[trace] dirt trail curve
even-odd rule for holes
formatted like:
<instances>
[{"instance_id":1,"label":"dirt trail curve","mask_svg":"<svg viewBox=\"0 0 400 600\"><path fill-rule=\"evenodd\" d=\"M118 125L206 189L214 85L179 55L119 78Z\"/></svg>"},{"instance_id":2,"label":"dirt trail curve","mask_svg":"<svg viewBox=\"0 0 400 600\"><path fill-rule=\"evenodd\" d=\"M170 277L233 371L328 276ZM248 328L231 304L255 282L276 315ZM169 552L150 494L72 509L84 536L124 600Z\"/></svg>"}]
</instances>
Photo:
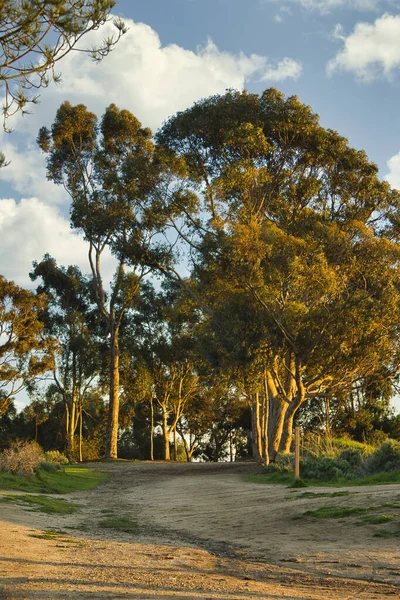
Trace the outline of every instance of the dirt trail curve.
<instances>
[{"instance_id":1,"label":"dirt trail curve","mask_svg":"<svg viewBox=\"0 0 400 600\"><path fill-rule=\"evenodd\" d=\"M282 486L258 485L243 481L242 473L256 471L258 466L249 464L193 464L116 462L93 465L109 473L109 482L90 492L79 492L64 497L80 506L74 515L54 516L29 512L12 504L0 505L0 600L29 599L53 600L89 598L93 600L120 598L139 600L173 598L177 600L291 599L296 600L372 600L386 598L400 598L400 538L392 536L398 530L400 517L383 525L365 523L357 516L340 519L317 519L303 516L303 512L324 506L359 507L398 505L400 501L400 485L349 488L351 495L336 497L304 497L304 490L290 490ZM138 522L138 531L129 533L102 528L99 524L108 516L124 517ZM32 538L45 529L57 530L62 534L52 539ZM308 490L321 493L324 489Z\"/></svg>"}]
</instances>

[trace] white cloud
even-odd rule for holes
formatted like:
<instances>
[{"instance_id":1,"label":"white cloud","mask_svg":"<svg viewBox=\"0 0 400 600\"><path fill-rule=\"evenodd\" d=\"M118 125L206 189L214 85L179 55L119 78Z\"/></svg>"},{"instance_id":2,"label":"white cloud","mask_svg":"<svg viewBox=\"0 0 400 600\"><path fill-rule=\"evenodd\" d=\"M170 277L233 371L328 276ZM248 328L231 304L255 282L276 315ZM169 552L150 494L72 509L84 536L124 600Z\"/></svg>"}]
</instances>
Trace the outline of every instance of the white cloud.
<instances>
[{"instance_id":1,"label":"white cloud","mask_svg":"<svg viewBox=\"0 0 400 600\"><path fill-rule=\"evenodd\" d=\"M64 265L75 264L81 267L84 273L88 271L87 254L88 246L81 236L71 230L68 220L63 217L55 207L50 207L36 198L23 198L18 204L14 199L0 199L0 263L3 267L2 272L8 279L13 280L20 285L29 287L33 285L29 278L29 272L32 268L32 260L42 260L43 255L47 252L56 258L59 263ZM112 259L106 255L104 262L106 273L106 282L110 280L112 275Z\"/></svg>"},{"instance_id":2,"label":"white cloud","mask_svg":"<svg viewBox=\"0 0 400 600\"><path fill-rule=\"evenodd\" d=\"M25 143L24 147L19 147L15 142L12 134L5 134L3 131L0 135L0 147L10 164L0 172L2 181L6 182L17 192L22 195L36 196L42 200L51 204L60 204L68 201L68 196L64 189L60 186L56 186L51 182L46 179L45 157L38 148L34 140L28 136L24 138ZM25 117L24 122L25 120L30 117Z\"/></svg>"},{"instance_id":3,"label":"white cloud","mask_svg":"<svg viewBox=\"0 0 400 600\"><path fill-rule=\"evenodd\" d=\"M286 0L286 4L297 4L306 9L312 10L316 10L324 14L329 13L335 9L342 9L366 11L375 10L385 5L391 4L391 0ZM266 2L271 2L278 3L282 0L266 0Z\"/></svg>"},{"instance_id":4,"label":"white cloud","mask_svg":"<svg viewBox=\"0 0 400 600\"><path fill-rule=\"evenodd\" d=\"M298 79L302 72L302 65L297 61L289 58L285 58L278 63L276 67L272 66L268 67L261 81L268 81L275 82L282 81L288 78Z\"/></svg>"},{"instance_id":5,"label":"white cloud","mask_svg":"<svg viewBox=\"0 0 400 600\"><path fill-rule=\"evenodd\" d=\"M70 53L62 62L62 84L52 85L43 92L40 105L33 108L35 114L25 119L17 118L15 130L23 129L36 136L38 128L42 125L50 123L58 106L67 99L74 103L85 103L90 110L102 115L106 106L112 102L123 108L131 110L145 125L155 129L169 116L190 106L194 101L212 94L224 93L227 88L243 89L250 80L267 80L266 74L275 68L265 56L256 55L234 54L220 50L211 39L195 52L174 44L163 46L156 31L148 25L125 19L129 31L121 39L112 53L99 64L94 63L83 53ZM98 31L86 36L85 43L93 46L113 32L112 25L108 23Z\"/></svg>"},{"instance_id":6,"label":"white cloud","mask_svg":"<svg viewBox=\"0 0 400 600\"><path fill-rule=\"evenodd\" d=\"M29 285L28 273L33 259L40 260L45 252L52 253L61 264L78 264L87 272L87 249L80 237L71 232L67 218L69 198L63 188L45 180L45 158L35 143L39 128L44 125L50 126L62 101L69 100L72 104L82 103L100 116L111 102L131 111L147 126L157 129L167 117L190 106L194 101L213 94L224 93L227 88L241 89L251 80L276 82L288 78L297 78L301 72L301 65L292 59L286 58L277 63L269 61L267 57L256 55L234 54L220 50L211 40L194 52L174 44L163 46L157 33L149 26L126 19L129 30L109 56L99 64L93 63L84 53L71 53L62 61L62 83L43 90L40 105L32 107L33 114L22 118L20 114L8 123L15 128L11 135L0 134L0 147L12 164L1 172L2 181L9 185L0 192L0 196L14 198L0 201L0 233L2 237L0 260L3 275L21 284ZM112 25L108 24L85 38L85 45L94 45L112 33ZM20 203L16 202L17 197L25 197Z\"/></svg>"},{"instance_id":7,"label":"white cloud","mask_svg":"<svg viewBox=\"0 0 400 600\"><path fill-rule=\"evenodd\" d=\"M400 190L400 152L389 159L387 163L389 170L385 178L390 184L394 188Z\"/></svg>"},{"instance_id":8,"label":"white cloud","mask_svg":"<svg viewBox=\"0 0 400 600\"><path fill-rule=\"evenodd\" d=\"M336 27L335 36L343 41L343 47L334 58L327 64L327 71L329 75L339 70L343 70L353 73L361 80L370 81L381 75L388 77L400 66L400 15L393 15L385 14L371 23L358 23L351 34L347 37L343 35L341 28Z\"/></svg>"}]
</instances>

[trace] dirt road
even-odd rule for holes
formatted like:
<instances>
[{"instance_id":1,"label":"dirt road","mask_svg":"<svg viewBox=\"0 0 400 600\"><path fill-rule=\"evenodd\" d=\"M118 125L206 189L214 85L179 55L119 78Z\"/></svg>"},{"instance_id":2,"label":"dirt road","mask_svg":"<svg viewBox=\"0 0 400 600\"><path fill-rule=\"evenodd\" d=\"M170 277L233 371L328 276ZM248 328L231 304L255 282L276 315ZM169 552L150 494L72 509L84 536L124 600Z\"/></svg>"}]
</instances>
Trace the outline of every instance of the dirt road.
<instances>
[{"instance_id":1,"label":"dirt road","mask_svg":"<svg viewBox=\"0 0 400 600\"><path fill-rule=\"evenodd\" d=\"M311 494L338 492L332 489L294 490L279 486L251 484L243 480L242 473L258 469L254 464L218 464L118 463L93 465L109 473L109 481L92 492L79 492L64 497L80 506L74 515L54 516L24 510L14 505L1 505L0 544L0 600L40 598L44 600L82 598L100 599L123 598L141 600L171 598L178 599L292 599L369 600L400 597L400 554L399 549L400 485L348 488L349 495L331 497ZM333 507L375 509L340 519L317 519L303 513L327 506ZM116 517L137 521L137 529L128 533L103 527L104 519ZM48 529L56 530L60 534L47 539L33 537Z\"/></svg>"}]
</instances>

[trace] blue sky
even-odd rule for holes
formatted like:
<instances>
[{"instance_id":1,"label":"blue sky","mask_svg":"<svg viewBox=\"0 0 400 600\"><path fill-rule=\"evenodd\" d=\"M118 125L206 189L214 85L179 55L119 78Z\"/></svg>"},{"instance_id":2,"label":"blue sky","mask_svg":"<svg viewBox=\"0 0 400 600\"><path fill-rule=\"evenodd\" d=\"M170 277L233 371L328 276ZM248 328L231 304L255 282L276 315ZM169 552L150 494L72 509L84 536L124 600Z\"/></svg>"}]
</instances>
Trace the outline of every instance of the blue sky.
<instances>
[{"instance_id":1,"label":"blue sky","mask_svg":"<svg viewBox=\"0 0 400 600\"><path fill-rule=\"evenodd\" d=\"M288 95L295 94L319 114L323 125L339 131L358 149L365 149L370 159L379 165L381 176L400 188L400 120L399 107L400 85L400 1L390 0L118 0L113 13L125 17L129 30L114 50L100 65L94 65L85 54L71 53L60 66L63 76L61 84L43 90L40 103L30 116L14 118L10 124L15 128L12 134L0 133L0 147L11 161L10 166L0 171L0 272L21 285L30 286L28 274L33 260L40 260L46 251L56 257L60 264L77 264L87 272L86 243L68 227L69 200L63 190L46 181L44 158L34 142L41 125L50 125L60 104L65 100L86 105L100 116L108 104L114 103L133 112L145 125L155 129L170 115L189 106L198 99L233 88L260 92L272 85ZM113 31L110 23L87 39L88 45L94 44ZM111 259L108 263L111 279Z\"/></svg>"}]
</instances>

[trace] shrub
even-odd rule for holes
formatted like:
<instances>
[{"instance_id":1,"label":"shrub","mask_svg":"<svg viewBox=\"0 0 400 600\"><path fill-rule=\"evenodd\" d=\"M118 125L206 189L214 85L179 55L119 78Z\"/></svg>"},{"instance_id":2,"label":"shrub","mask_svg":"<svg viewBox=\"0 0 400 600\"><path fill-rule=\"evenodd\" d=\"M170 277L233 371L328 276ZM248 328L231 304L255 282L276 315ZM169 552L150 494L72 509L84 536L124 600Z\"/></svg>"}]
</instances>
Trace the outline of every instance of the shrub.
<instances>
[{"instance_id":1,"label":"shrub","mask_svg":"<svg viewBox=\"0 0 400 600\"><path fill-rule=\"evenodd\" d=\"M362 449L353 449L349 448L341 452L339 456L339 460L347 461L352 467L360 467L363 462L363 453Z\"/></svg>"},{"instance_id":2,"label":"shrub","mask_svg":"<svg viewBox=\"0 0 400 600\"><path fill-rule=\"evenodd\" d=\"M400 470L400 441L389 440L382 444L368 459L366 465L366 471L369 473L378 473L384 471Z\"/></svg>"},{"instance_id":3,"label":"shrub","mask_svg":"<svg viewBox=\"0 0 400 600\"><path fill-rule=\"evenodd\" d=\"M103 444L103 440L97 436L92 438L87 438L82 441L82 457L83 461L93 460L97 460L101 458L104 454Z\"/></svg>"},{"instance_id":4,"label":"shrub","mask_svg":"<svg viewBox=\"0 0 400 600\"><path fill-rule=\"evenodd\" d=\"M275 462L269 464L266 468L266 473L283 472L292 472L294 469L294 454L283 454L281 455L277 455Z\"/></svg>"},{"instance_id":5,"label":"shrub","mask_svg":"<svg viewBox=\"0 0 400 600\"><path fill-rule=\"evenodd\" d=\"M62 467L60 463L54 462L43 461L39 464L38 468L44 471L49 472L54 472L58 471L62 469Z\"/></svg>"},{"instance_id":6,"label":"shrub","mask_svg":"<svg viewBox=\"0 0 400 600\"><path fill-rule=\"evenodd\" d=\"M303 478L329 481L344 477L347 477L353 473L352 465L346 460L338 458L325 458L319 459L311 458L301 463L301 474Z\"/></svg>"},{"instance_id":7,"label":"shrub","mask_svg":"<svg viewBox=\"0 0 400 600\"><path fill-rule=\"evenodd\" d=\"M67 457L63 454L57 450L52 450L45 453L45 461L48 463L56 463L61 465L65 465L69 464L69 461Z\"/></svg>"},{"instance_id":8,"label":"shrub","mask_svg":"<svg viewBox=\"0 0 400 600\"><path fill-rule=\"evenodd\" d=\"M37 443L32 441L31 442L15 441L11 447L0 454L0 471L22 475L33 475L41 462L43 461L43 451Z\"/></svg>"}]
</instances>

